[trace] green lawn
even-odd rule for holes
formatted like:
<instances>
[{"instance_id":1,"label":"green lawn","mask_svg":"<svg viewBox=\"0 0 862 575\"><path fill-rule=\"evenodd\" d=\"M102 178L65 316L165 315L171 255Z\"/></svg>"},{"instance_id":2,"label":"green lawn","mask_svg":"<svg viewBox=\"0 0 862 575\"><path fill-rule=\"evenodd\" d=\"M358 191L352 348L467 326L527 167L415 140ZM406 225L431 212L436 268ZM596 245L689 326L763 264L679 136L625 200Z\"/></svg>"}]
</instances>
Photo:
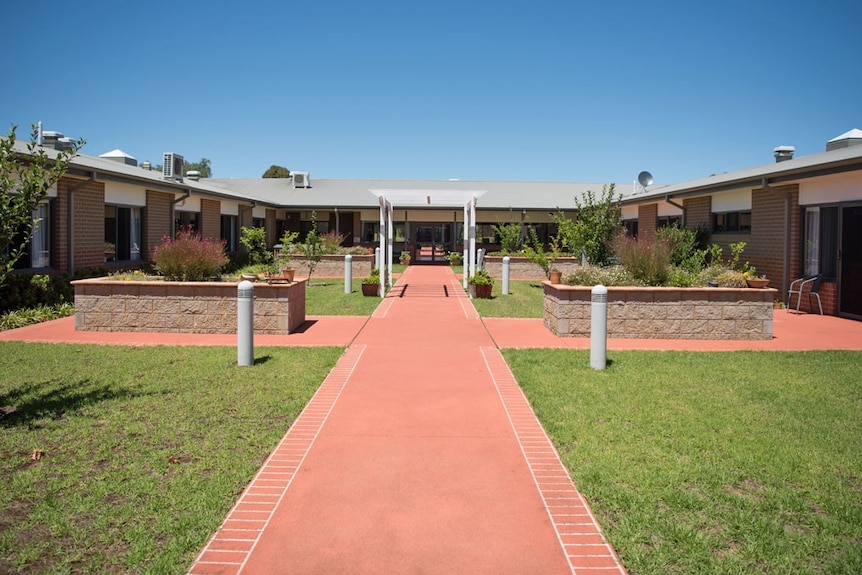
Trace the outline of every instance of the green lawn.
<instances>
[{"instance_id":1,"label":"green lawn","mask_svg":"<svg viewBox=\"0 0 862 575\"><path fill-rule=\"evenodd\" d=\"M528 318L542 318L543 306L543 288L540 281L509 281L510 294L502 295L502 281L495 279L491 299L482 299L476 298L472 300L479 314L483 317Z\"/></svg>"},{"instance_id":2,"label":"green lawn","mask_svg":"<svg viewBox=\"0 0 862 575\"><path fill-rule=\"evenodd\" d=\"M590 502L609 539L632 574L862 574L862 385L860 352L761 353L613 352L606 371L589 370L589 352L558 350L508 350L503 353L579 487Z\"/></svg>"},{"instance_id":3,"label":"green lawn","mask_svg":"<svg viewBox=\"0 0 862 575\"><path fill-rule=\"evenodd\" d=\"M379 297L364 297L361 290L361 278L353 279L351 293L346 294L344 288L344 278L316 278L312 277L310 284L306 288L306 314L310 316L321 315L370 315L381 301Z\"/></svg>"},{"instance_id":4,"label":"green lawn","mask_svg":"<svg viewBox=\"0 0 862 575\"><path fill-rule=\"evenodd\" d=\"M256 366L237 368L236 348L190 347L136 347L0 343L0 477L0 573L183 573L222 520L237 496L295 419L342 353L341 348L256 348ZM34 449L45 453L37 462L33 460Z\"/></svg>"}]
</instances>

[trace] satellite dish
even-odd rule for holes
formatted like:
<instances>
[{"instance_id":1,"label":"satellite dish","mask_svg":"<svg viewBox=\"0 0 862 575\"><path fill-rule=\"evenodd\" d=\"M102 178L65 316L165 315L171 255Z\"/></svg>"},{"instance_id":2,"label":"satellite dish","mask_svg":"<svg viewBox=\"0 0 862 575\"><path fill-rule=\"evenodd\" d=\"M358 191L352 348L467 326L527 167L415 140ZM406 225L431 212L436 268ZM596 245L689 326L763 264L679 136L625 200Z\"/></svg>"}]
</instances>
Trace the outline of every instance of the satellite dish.
<instances>
[{"instance_id":1,"label":"satellite dish","mask_svg":"<svg viewBox=\"0 0 862 575\"><path fill-rule=\"evenodd\" d=\"M654 180L652 174L647 171L641 171L638 176L638 181L643 188L645 188L653 184Z\"/></svg>"}]
</instances>

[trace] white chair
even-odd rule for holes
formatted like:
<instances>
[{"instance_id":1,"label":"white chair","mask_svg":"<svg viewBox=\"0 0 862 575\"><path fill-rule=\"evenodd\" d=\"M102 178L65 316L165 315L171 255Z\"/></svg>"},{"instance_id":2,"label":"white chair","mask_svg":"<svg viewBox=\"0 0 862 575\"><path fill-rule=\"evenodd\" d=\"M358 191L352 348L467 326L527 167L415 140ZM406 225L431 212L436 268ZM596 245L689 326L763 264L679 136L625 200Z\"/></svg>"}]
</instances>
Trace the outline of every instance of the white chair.
<instances>
[{"instance_id":1,"label":"white chair","mask_svg":"<svg viewBox=\"0 0 862 575\"><path fill-rule=\"evenodd\" d=\"M807 293L809 300L809 306L813 308L810 297L814 296L817 298L820 315L823 315L821 299L818 293L821 281L821 275L814 275L816 276L805 277L797 279L791 282L788 292L787 304L789 309L791 306L792 295L797 295L797 302L796 311L798 314L802 295Z\"/></svg>"}]
</instances>

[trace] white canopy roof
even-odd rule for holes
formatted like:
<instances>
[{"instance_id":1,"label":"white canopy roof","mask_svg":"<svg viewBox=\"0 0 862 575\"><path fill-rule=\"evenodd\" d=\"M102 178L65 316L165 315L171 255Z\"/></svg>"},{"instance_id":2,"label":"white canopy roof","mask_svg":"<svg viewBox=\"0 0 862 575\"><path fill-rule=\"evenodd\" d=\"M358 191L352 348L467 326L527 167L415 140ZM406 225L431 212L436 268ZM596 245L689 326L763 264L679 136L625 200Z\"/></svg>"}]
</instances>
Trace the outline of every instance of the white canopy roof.
<instances>
[{"instance_id":1,"label":"white canopy roof","mask_svg":"<svg viewBox=\"0 0 862 575\"><path fill-rule=\"evenodd\" d=\"M370 189L369 191L376 196L383 199L391 205L404 206L462 207L468 204L474 199L486 194L486 190L413 189Z\"/></svg>"}]
</instances>

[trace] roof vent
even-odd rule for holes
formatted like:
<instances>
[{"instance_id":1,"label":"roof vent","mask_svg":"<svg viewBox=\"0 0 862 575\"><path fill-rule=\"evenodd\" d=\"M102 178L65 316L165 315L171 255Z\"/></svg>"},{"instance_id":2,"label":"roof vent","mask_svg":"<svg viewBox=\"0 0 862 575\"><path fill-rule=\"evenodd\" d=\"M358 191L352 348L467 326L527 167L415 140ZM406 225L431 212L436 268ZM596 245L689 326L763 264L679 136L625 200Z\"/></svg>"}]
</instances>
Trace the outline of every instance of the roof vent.
<instances>
[{"instance_id":1,"label":"roof vent","mask_svg":"<svg viewBox=\"0 0 862 575\"><path fill-rule=\"evenodd\" d=\"M63 133L56 131L41 131L40 139L43 147L51 148L62 151L73 149L75 142L72 138L65 137Z\"/></svg>"},{"instance_id":2,"label":"roof vent","mask_svg":"<svg viewBox=\"0 0 862 575\"><path fill-rule=\"evenodd\" d=\"M858 129L853 129L827 142L826 151L830 151L849 147L862 144L862 130Z\"/></svg>"},{"instance_id":3,"label":"roof vent","mask_svg":"<svg viewBox=\"0 0 862 575\"><path fill-rule=\"evenodd\" d=\"M292 172L293 184L293 188L307 188L311 187L310 185L309 172Z\"/></svg>"},{"instance_id":4,"label":"roof vent","mask_svg":"<svg viewBox=\"0 0 862 575\"><path fill-rule=\"evenodd\" d=\"M779 146L773 149L775 160L777 162L781 162L789 160L792 160L795 152L795 146Z\"/></svg>"},{"instance_id":5,"label":"roof vent","mask_svg":"<svg viewBox=\"0 0 862 575\"><path fill-rule=\"evenodd\" d=\"M181 182L183 178L184 160L183 156L173 153L167 152L163 154L163 178Z\"/></svg>"},{"instance_id":6,"label":"roof vent","mask_svg":"<svg viewBox=\"0 0 862 575\"><path fill-rule=\"evenodd\" d=\"M109 152L100 155L99 157L127 165L133 166L137 166L137 160L133 157L119 149L116 149Z\"/></svg>"},{"instance_id":7,"label":"roof vent","mask_svg":"<svg viewBox=\"0 0 862 575\"><path fill-rule=\"evenodd\" d=\"M186 175L189 179L195 181L199 181L200 177L200 171L196 170L190 170Z\"/></svg>"}]
</instances>

